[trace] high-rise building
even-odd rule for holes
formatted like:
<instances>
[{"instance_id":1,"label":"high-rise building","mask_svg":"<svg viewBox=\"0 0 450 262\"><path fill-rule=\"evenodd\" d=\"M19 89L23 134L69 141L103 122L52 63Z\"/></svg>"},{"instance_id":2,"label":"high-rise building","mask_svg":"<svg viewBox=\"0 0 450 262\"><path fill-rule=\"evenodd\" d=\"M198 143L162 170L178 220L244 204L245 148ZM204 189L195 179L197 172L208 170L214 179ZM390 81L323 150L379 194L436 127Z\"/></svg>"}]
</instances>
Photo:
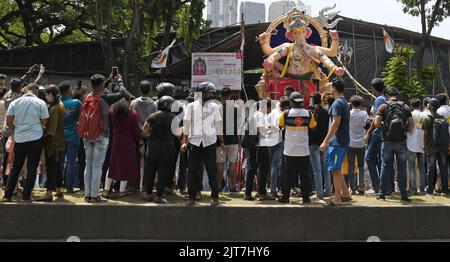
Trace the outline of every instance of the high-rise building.
<instances>
[{"instance_id":1,"label":"high-rise building","mask_svg":"<svg viewBox=\"0 0 450 262\"><path fill-rule=\"evenodd\" d=\"M239 14L240 18L242 13L244 16L244 20L246 24L261 23L265 22L266 12L266 8L264 3L259 3L247 1L243 2L241 2Z\"/></svg>"},{"instance_id":2,"label":"high-rise building","mask_svg":"<svg viewBox=\"0 0 450 262\"><path fill-rule=\"evenodd\" d=\"M307 15L311 15L311 6L306 6L303 2L299 1L289 0L281 0L279 1L274 2L270 5L269 12L269 22L271 22L280 17L284 15L294 7L296 7L300 10L304 11Z\"/></svg>"},{"instance_id":3,"label":"high-rise building","mask_svg":"<svg viewBox=\"0 0 450 262\"><path fill-rule=\"evenodd\" d=\"M211 27L221 27L226 26L237 23L237 16L238 0L207 0L207 20L212 21Z\"/></svg>"}]
</instances>

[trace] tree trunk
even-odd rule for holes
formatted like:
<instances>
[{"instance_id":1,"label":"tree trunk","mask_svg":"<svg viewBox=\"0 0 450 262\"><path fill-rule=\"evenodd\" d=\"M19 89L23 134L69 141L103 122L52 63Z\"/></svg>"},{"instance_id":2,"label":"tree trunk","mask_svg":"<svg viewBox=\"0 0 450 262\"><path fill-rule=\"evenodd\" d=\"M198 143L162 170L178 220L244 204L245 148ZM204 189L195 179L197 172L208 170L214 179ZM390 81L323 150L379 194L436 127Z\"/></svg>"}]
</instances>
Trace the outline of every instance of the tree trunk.
<instances>
[{"instance_id":1,"label":"tree trunk","mask_svg":"<svg viewBox=\"0 0 450 262\"><path fill-rule=\"evenodd\" d=\"M124 52L123 75L126 87L135 94L137 93L134 87L137 81L136 76L136 59L135 54L137 43L141 37L142 34L140 24L140 19L143 15L143 11L141 5L136 1L131 1L133 11L130 31L124 47L125 52Z\"/></svg>"},{"instance_id":2,"label":"tree trunk","mask_svg":"<svg viewBox=\"0 0 450 262\"><path fill-rule=\"evenodd\" d=\"M161 46L162 50L163 49L169 45L171 40L171 29L173 21L174 18L172 14L170 14L166 17L165 21L166 19L165 29L163 39Z\"/></svg>"}]
</instances>

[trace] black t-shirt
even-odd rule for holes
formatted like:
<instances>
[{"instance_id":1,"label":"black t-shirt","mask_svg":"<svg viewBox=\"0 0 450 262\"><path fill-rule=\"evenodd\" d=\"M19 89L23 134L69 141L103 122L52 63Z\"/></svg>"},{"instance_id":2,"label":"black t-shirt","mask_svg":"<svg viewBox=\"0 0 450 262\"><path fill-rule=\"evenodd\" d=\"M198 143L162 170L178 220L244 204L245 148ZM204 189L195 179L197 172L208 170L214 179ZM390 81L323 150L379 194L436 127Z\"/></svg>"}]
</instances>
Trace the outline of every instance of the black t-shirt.
<instances>
[{"instance_id":1,"label":"black t-shirt","mask_svg":"<svg viewBox=\"0 0 450 262\"><path fill-rule=\"evenodd\" d=\"M223 125L224 139L225 145L235 145L239 143L237 132L238 125L237 108L233 105L231 105L227 106L226 104L222 104L222 113ZM227 129L227 120L233 120L233 126L230 125L230 128ZM218 141L216 146L220 146L220 142Z\"/></svg>"},{"instance_id":2,"label":"black t-shirt","mask_svg":"<svg viewBox=\"0 0 450 262\"><path fill-rule=\"evenodd\" d=\"M171 128L172 122L175 117L175 115L169 112L159 111L152 114L148 117L146 121L151 125L151 131L149 137L149 143L156 143L173 144L175 140L175 136L173 133Z\"/></svg>"},{"instance_id":3,"label":"black t-shirt","mask_svg":"<svg viewBox=\"0 0 450 262\"><path fill-rule=\"evenodd\" d=\"M321 145L327 135L329 127L329 115L326 109L325 109L321 107L315 111L311 111L314 115L315 119L317 123L317 127L313 130L309 129L309 136L310 144L313 145Z\"/></svg>"}]
</instances>

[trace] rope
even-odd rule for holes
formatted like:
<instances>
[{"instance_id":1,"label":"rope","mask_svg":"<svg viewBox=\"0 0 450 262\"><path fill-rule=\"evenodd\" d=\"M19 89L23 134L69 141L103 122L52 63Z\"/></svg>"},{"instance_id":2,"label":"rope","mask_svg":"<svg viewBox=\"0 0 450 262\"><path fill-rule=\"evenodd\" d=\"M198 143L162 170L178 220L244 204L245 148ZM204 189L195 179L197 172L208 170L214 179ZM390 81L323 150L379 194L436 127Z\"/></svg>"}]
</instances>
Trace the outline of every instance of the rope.
<instances>
[{"instance_id":1,"label":"rope","mask_svg":"<svg viewBox=\"0 0 450 262\"><path fill-rule=\"evenodd\" d=\"M354 84L356 89L361 92L361 93L365 95L370 96L375 99L377 98L371 93L355 79L349 71L342 62L340 58L338 56L337 58L338 62L340 63L346 72L347 74Z\"/></svg>"}]
</instances>

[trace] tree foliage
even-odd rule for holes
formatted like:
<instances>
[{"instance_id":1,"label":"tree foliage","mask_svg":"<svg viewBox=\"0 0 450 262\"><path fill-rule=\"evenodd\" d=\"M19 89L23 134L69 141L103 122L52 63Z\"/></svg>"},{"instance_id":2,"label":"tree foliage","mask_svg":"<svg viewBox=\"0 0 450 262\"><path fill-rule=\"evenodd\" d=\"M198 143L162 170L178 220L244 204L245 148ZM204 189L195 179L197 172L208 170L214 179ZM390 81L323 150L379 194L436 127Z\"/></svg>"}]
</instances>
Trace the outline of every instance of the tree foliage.
<instances>
[{"instance_id":1,"label":"tree foliage","mask_svg":"<svg viewBox=\"0 0 450 262\"><path fill-rule=\"evenodd\" d=\"M202 18L205 0L37 0L33 1L25 0L1 0L0 5L0 48L11 48L27 46L39 46L58 43L70 43L84 41L99 41L106 59L105 69L110 67L114 64L123 64L124 78L138 78L148 72L149 62L149 55L157 46L164 47L168 45L175 35L184 41L186 50L189 51L193 40L199 37L202 29L208 26L207 22ZM118 51L112 43L112 39L126 38L124 48ZM155 38L162 33L162 39Z\"/></svg>"},{"instance_id":2,"label":"tree foliage","mask_svg":"<svg viewBox=\"0 0 450 262\"><path fill-rule=\"evenodd\" d=\"M427 66L422 69L423 79L424 80L420 81L416 70L412 70L410 75L410 67L409 65L416 53L414 49L407 47L397 47L392 58L388 61L386 69L383 73L383 77L388 87L397 87L402 95L409 100L416 98L423 99L427 94L427 88L432 85L433 81L439 75L439 70L433 66Z\"/></svg>"},{"instance_id":3,"label":"tree foliage","mask_svg":"<svg viewBox=\"0 0 450 262\"><path fill-rule=\"evenodd\" d=\"M433 30L436 27L447 18L450 14L450 0L396 0L403 4L403 12L416 17L420 17L422 26L421 35L422 33L422 40L419 49L417 53L417 62L416 66L418 70L418 76L421 82L425 79L422 76L422 69L427 69L423 67L423 59L426 47L429 42L430 37Z\"/></svg>"}]
</instances>

